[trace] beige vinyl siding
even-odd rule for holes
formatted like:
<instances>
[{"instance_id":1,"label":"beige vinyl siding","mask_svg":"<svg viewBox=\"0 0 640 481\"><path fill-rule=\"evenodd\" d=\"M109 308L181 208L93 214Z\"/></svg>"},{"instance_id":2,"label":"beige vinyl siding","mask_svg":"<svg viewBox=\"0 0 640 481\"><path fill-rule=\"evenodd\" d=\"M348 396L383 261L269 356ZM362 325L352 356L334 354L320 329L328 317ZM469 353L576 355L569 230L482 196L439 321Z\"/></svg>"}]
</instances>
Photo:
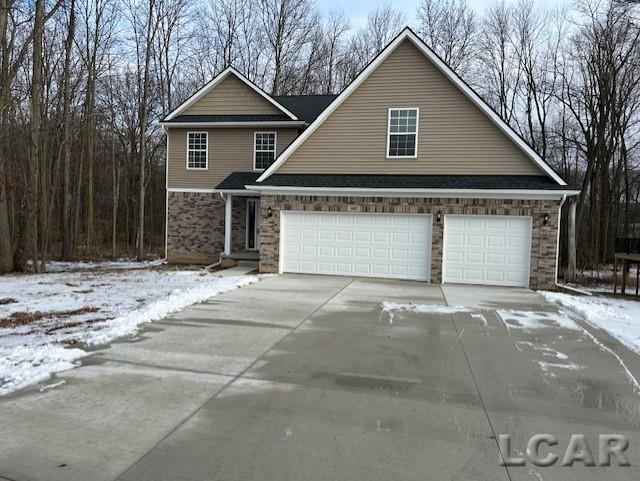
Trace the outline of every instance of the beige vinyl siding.
<instances>
[{"instance_id":1,"label":"beige vinyl siding","mask_svg":"<svg viewBox=\"0 0 640 481\"><path fill-rule=\"evenodd\" d=\"M543 173L538 166L511 141L407 39L365 80L285 162L275 173L342 173L454 175L459 174L509 174L518 175ZM419 107L418 151L416 159L386 159L388 108Z\"/></svg>"},{"instance_id":2,"label":"beige vinyl siding","mask_svg":"<svg viewBox=\"0 0 640 481\"><path fill-rule=\"evenodd\" d=\"M235 75L231 74L203 96L180 115L195 115L199 114L218 115L271 115L278 114L283 115L283 112L247 85Z\"/></svg>"},{"instance_id":3,"label":"beige vinyl siding","mask_svg":"<svg viewBox=\"0 0 640 481\"><path fill-rule=\"evenodd\" d=\"M234 171L253 171L253 165L254 131L275 131L277 135L276 150L278 154L292 142L298 135L297 129L219 128L215 129L187 128L168 128L167 133L169 145L168 168L168 188L188 188L213 189L217 184ZM187 132L206 131L208 135L208 170L186 170L186 150Z\"/></svg>"}]
</instances>

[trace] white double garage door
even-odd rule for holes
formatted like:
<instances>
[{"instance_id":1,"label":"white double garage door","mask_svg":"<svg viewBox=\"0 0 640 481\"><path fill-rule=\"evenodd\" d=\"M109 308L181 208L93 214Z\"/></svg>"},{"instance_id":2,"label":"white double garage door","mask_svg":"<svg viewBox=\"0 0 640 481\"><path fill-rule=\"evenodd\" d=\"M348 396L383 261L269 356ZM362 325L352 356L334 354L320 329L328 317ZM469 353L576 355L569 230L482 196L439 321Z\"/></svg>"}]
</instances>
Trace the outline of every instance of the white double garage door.
<instances>
[{"instance_id":1,"label":"white double garage door","mask_svg":"<svg viewBox=\"0 0 640 481\"><path fill-rule=\"evenodd\" d=\"M420 214L388 214L282 211L280 235L280 272L376 277L428 281L431 277L432 235L433 216ZM515 216L484 216L446 215L444 219L443 282L513 286L528 286L531 254L531 218Z\"/></svg>"}]
</instances>

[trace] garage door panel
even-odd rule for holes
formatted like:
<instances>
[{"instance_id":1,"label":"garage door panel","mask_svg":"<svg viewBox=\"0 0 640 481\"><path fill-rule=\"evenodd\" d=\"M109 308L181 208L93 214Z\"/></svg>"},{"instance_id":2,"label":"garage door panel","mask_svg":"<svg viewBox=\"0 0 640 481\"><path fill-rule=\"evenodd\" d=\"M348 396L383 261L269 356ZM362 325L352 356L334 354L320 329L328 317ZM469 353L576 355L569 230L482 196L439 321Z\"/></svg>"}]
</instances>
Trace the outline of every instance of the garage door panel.
<instances>
[{"instance_id":1,"label":"garage door panel","mask_svg":"<svg viewBox=\"0 0 640 481\"><path fill-rule=\"evenodd\" d=\"M490 247L497 248L501 248L505 246L506 240L504 236L505 235L494 235L492 234L487 236L487 246Z\"/></svg>"},{"instance_id":2,"label":"garage door panel","mask_svg":"<svg viewBox=\"0 0 640 481\"><path fill-rule=\"evenodd\" d=\"M485 237L479 234L469 234L466 239L465 245L472 248L475 247L483 247L485 244Z\"/></svg>"},{"instance_id":3,"label":"garage door panel","mask_svg":"<svg viewBox=\"0 0 640 481\"><path fill-rule=\"evenodd\" d=\"M367 243L371 242L372 238L372 232L368 231L356 231L355 234L355 238L356 242L367 242Z\"/></svg>"},{"instance_id":4,"label":"garage door panel","mask_svg":"<svg viewBox=\"0 0 640 481\"><path fill-rule=\"evenodd\" d=\"M285 210L282 214L282 271L287 272L319 273L429 280L430 274L431 239L431 216L412 214L325 213L309 213Z\"/></svg>"},{"instance_id":5,"label":"garage door panel","mask_svg":"<svg viewBox=\"0 0 640 481\"><path fill-rule=\"evenodd\" d=\"M318 235L318 239L326 241L331 241L335 240L336 234L336 232L332 230L327 230L323 228L323 229L319 231Z\"/></svg>"},{"instance_id":6,"label":"garage door panel","mask_svg":"<svg viewBox=\"0 0 640 481\"><path fill-rule=\"evenodd\" d=\"M353 240L353 232L351 231L339 230L336 233L336 239L339 241L352 242ZM287 234L288 236L288 231Z\"/></svg>"},{"instance_id":7,"label":"garage door panel","mask_svg":"<svg viewBox=\"0 0 640 481\"><path fill-rule=\"evenodd\" d=\"M486 263L490 265L503 265L506 263L512 263L511 261L507 262L505 258L505 255L501 254L489 253L486 256Z\"/></svg>"},{"instance_id":8,"label":"garage door panel","mask_svg":"<svg viewBox=\"0 0 640 481\"><path fill-rule=\"evenodd\" d=\"M505 272L501 271L497 271L487 270L486 273L486 279L487 283L493 283L500 284L504 282L505 282Z\"/></svg>"},{"instance_id":9,"label":"garage door panel","mask_svg":"<svg viewBox=\"0 0 640 481\"><path fill-rule=\"evenodd\" d=\"M321 245L318 250L319 256L332 257L334 257L336 251L334 246L328 245Z\"/></svg>"},{"instance_id":10,"label":"garage door panel","mask_svg":"<svg viewBox=\"0 0 640 481\"><path fill-rule=\"evenodd\" d=\"M531 249L531 218L521 216L454 216L445 216L443 275L444 282L505 285L512 286L528 286Z\"/></svg>"},{"instance_id":11,"label":"garage door panel","mask_svg":"<svg viewBox=\"0 0 640 481\"><path fill-rule=\"evenodd\" d=\"M318 237L318 231L314 230L306 229L304 229L302 235L303 240L307 241L310 240L316 240Z\"/></svg>"},{"instance_id":12,"label":"garage door panel","mask_svg":"<svg viewBox=\"0 0 640 481\"><path fill-rule=\"evenodd\" d=\"M405 243L409 242L409 237L408 233L404 232L393 232L392 235L392 239L394 243Z\"/></svg>"}]
</instances>

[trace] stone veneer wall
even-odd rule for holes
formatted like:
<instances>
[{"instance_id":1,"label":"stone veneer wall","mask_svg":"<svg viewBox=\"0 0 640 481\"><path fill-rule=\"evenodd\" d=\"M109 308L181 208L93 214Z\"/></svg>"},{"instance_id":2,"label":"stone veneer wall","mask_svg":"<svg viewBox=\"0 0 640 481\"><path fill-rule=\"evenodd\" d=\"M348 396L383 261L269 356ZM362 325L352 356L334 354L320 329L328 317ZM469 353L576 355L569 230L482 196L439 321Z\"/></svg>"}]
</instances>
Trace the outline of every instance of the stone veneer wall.
<instances>
[{"instance_id":1,"label":"stone veneer wall","mask_svg":"<svg viewBox=\"0 0 640 481\"><path fill-rule=\"evenodd\" d=\"M217 262L220 254L224 249L224 221L225 213L224 202L218 193L168 192L167 261L173 263L210 263Z\"/></svg>"},{"instance_id":2,"label":"stone veneer wall","mask_svg":"<svg viewBox=\"0 0 640 481\"><path fill-rule=\"evenodd\" d=\"M451 214L532 216L533 220L532 227L532 246L530 276L530 287L534 289L549 289L555 287L559 201L537 200L473 199L446 199L363 197L313 196L261 196L260 272L278 272L279 262L280 210L314 211L433 214L432 252L431 281L437 283L442 282L442 262L444 219L438 223L434 217L439 210L443 215ZM549 222L543 226L543 213L549 213ZM272 216L268 216L269 206L272 210Z\"/></svg>"}]
</instances>

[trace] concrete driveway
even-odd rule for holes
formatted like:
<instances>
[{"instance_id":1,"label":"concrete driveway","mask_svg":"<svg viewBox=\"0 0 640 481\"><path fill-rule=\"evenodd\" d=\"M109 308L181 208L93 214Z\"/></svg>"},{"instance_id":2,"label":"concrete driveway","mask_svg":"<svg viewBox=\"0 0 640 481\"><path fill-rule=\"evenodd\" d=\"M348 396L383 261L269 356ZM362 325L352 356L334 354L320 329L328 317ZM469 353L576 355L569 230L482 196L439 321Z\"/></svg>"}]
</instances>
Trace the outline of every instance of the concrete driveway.
<instances>
[{"instance_id":1,"label":"concrete driveway","mask_svg":"<svg viewBox=\"0 0 640 481\"><path fill-rule=\"evenodd\" d=\"M640 399L630 376L640 374L637 357L599 332L593 333L565 318L533 292L517 289L427 285L422 283L332 277L287 275L268 277L256 284L214 298L146 328L137 339L115 344L86 359L82 367L58 376L67 383L52 389L33 389L0 400L0 479L81 481L100 480L403 480L623 480L640 479ZM512 454L522 453L530 436L539 433L555 434L561 443L553 450L562 457L571 434L584 433L597 457L597 434L623 433L629 437L629 467L500 467L496 435L512 435ZM382 302L398 303L383 310ZM445 309L428 305L460 306Z\"/></svg>"}]
</instances>

